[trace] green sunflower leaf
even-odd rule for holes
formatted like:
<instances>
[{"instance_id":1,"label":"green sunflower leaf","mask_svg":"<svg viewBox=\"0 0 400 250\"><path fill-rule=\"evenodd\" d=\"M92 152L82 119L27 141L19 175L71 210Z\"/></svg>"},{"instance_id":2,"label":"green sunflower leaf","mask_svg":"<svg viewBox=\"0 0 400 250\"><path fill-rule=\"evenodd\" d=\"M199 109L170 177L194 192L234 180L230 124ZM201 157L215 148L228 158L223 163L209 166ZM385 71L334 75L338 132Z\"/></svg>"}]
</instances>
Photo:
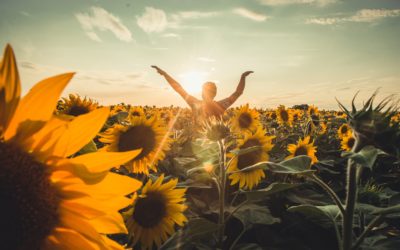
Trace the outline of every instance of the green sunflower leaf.
<instances>
[{"instance_id":1,"label":"green sunflower leaf","mask_svg":"<svg viewBox=\"0 0 400 250\"><path fill-rule=\"evenodd\" d=\"M339 208L335 205L316 206L310 205L300 205L298 206L293 206L289 208L288 209L289 212L296 212L300 213L306 217L308 219L321 226L325 228L329 228L333 227L336 222L337 218L340 216L340 212Z\"/></svg>"},{"instance_id":2,"label":"green sunflower leaf","mask_svg":"<svg viewBox=\"0 0 400 250\"><path fill-rule=\"evenodd\" d=\"M354 152L346 152L342 153L342 157L346 157L351 159L355 161L357 163L365 167L372 168L378 155L381 151L370 145L368 145L360 150L360 151L356 153Z\"/></svg>"},{"instance_id":3,"label":"green sunflower leaf","mask_svg":"<svg viewBox=\"0 0 400 250\"><path fill-rule=\"evenodd\" d=\"M248 200L252 201L263 200L268 196L276 194L302 185L303 184L287 183L272 183L266 188L256 190L248 191L239 191L244 194L245 194Z\"/></svg>"}]
</instances>

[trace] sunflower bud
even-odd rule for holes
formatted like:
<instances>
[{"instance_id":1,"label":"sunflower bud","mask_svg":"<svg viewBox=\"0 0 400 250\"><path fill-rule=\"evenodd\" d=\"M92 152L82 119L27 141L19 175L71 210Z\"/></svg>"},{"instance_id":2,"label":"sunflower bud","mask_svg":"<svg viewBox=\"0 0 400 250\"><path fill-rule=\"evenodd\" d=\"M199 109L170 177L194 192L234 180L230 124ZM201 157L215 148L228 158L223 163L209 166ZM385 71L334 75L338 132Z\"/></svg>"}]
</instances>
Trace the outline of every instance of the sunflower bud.
<instances>
[{"instance_id":1,"label":"sunflower bud","mask_svg":"<svg viewBox=\"0 0 400 250\"><path fill-rule=\"evenodd\" d=\"M204 125L203 133L206 137L208 139L212 141L219 141L227 138L230 134L230 127L225 123L221 120L217 119L211 119L207 121L206 121Z\"/></svg>"},{"instance_id":2,"label":"sunflower bud","mask_svg":"<svg viewBox=\"0 0 400 250\"><path fill-rule=\"evenodd\" d=\"M339 101L339 105L343 111L347 116L347 120L354 133L354 136L356 140L353 150L358 151L367 145L371 145L382 150L386 153L400 157L400 136L399 123L393 123L392 118L397 112L397 103L394 101L392 96L386 97L375 107L372 106L377 93L376 91L367 101L361 109L357 110L354 103L356 96L353 98L351 111L347 110Z\"/></svg>"}]
</instances>

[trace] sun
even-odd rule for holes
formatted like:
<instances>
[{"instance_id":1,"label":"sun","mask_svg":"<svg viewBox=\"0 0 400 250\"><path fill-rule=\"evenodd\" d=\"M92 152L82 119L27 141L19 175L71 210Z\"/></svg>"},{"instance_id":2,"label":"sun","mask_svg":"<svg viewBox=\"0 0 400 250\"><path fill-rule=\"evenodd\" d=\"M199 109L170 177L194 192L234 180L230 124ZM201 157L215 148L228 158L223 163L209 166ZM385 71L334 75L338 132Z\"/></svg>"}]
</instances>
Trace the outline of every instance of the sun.
<instances>
[{"instance_id":1,"label":"sun","mask_svg":"<svg viewBox=\"0 0 400 250\"><path fill-rule=\"evenodd\" d=\"M201 93L202 89L202 85L207 81L207 78L206 78L208 74L206 72L202 72L191 70L193 71L188 71L179 75L180 81L183 87L188 93L193 94L197 94Z\"/></svg>"}]
</instances>

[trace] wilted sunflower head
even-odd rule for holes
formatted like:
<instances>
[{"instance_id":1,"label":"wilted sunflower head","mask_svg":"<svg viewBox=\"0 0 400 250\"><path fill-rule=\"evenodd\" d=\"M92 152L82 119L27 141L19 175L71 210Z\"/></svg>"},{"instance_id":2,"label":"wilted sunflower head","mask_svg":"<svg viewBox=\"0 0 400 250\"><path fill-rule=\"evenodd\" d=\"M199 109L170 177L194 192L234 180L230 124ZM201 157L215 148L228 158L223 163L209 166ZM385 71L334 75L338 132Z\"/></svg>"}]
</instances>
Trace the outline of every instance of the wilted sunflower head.
<instances>
[{"instance_id":1,"label":"wilted sunflower head","mask_svg":"<svg viewBox=\"0 0 400 250\"><path fill-rule=\"evenodd\" d=\"M220 141L226 139L231 134L229 125L220 119L217 119L213 117L204 122L204 124L202 133L204 134L206 138L212 141Z\"/></svg>"},{"instance_id":2,"label":"wilted sunflower head","mask_svg":"<svg viewBox=\"0 0 400 250\"><path fill-rule=\"evenodd\" d=\"M60 109L59 111L60 113L72 116L78 116L89 113L89 112L94 110L98 107L98 103L89 98L86 97L82 99L78 94L70 94L68 98L62 98L62 101L59 107Z\"/></svg>"},{"instance_id":3,"label":"wilted sunflower head","mask_svg":"<svg viewBox=\"0 0 400 250\"><path fill-rule=\"evenodd\" d=\"M354 103L357 93L352 100L352 107L351 111L346 108L338 101L340 107L347 116L347 119L356 139L356 145L355 150L358 151L368 145L374 146L388 153L400 157L400 133L399 124L391 122L392 117L397 113L398 108L397 103L393 98L393 96L389 96L385 98L375 107L373 107L374 98L375 100L377 93L376 91L367 101L361 109L357 110Z\"/></svg>"}]
</instances>

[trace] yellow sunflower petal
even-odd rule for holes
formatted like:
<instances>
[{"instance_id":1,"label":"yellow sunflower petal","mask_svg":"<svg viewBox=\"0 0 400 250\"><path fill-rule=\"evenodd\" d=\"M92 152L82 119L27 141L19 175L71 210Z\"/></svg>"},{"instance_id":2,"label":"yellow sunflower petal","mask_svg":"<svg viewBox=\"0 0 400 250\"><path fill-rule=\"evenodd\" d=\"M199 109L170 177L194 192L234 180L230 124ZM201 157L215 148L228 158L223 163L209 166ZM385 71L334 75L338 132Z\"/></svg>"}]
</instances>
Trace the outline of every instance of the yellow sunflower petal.
<instances>
[{"instance_id":1,"label":"yellow sunflower petal","mask_svg":"<svg viewBox=\"0 0 400 250\"><path fill-rule=\"evenodd\" d=\"M66 73L46 79L36 84L20 102L10 123L5 133L5 139L7 140L13 137L18 133L22 133L16 138L19 140L24 140L40 129L51 117L56 107L57 102L61 93L72 77L73 77L74 73ZM23 130L19 129L23 126ZM25 123L30 120L30 123Z\"/></svg>"},{"instance_id":2,"label":"yellow sunflower petal","mask_svg":"<svg viewBox=\"0 0 400 250\"><path fill-rule=\"evenodd\" d=\"M15 57L12 49L10 45L7 45L5 49L3 60L0 63L0 137L9 123L18 105L20 96L21 89L19 76Z\"/></svg>"},{"instance_id":3,"label":"yellow sunflower petal","mask_svg":"<svg viewBox=\"0 0 400 250\"><path fill-rule=\"evenodd\" d=\"M87 114L79 116L70 122L66 130L58 140L58 142L53 150L52 155L62 157L66 157L71 155L77 152L95 137L98 132L104 124L108 116L109 112L109 108L105 107L93 111Z\"/></svg>"}]
</instances>

